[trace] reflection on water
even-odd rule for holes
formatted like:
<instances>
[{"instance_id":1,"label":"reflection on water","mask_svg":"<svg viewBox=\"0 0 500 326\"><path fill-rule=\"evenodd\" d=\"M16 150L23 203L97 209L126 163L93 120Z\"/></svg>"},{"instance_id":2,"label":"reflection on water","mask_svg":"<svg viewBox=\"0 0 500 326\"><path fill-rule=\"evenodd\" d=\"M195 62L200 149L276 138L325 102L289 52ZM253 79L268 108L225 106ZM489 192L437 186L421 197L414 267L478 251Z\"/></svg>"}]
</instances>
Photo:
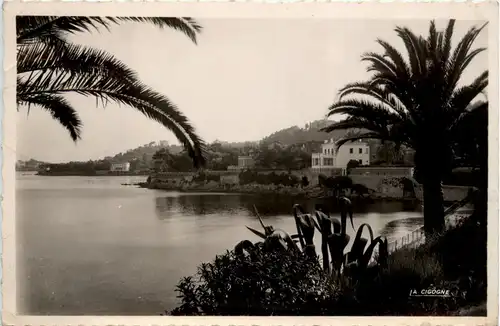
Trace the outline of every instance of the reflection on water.
<instances>
[{"instance_id":1,"label":"reflection on water","mask_svg":"<svg viewBox=\"0 0 500 326\"><path fill-rule=\"evenodd\" d=\"M412 231L422 226L423 222L423 217L413 217L411 218L399 219L388 222L380 232L380 236L391 237L396 232L401 229L405 230Z\"/></svg>"},{"instance_id":2,"label":"reflection on water","mask_svg":"<svg viewBox=\"0 0 500 326\"><path fill-rule=\"evenodd\" d=\"M218 213L231 214L247 214L249 209L251 209L251 199L245 196L225 194L198 194L194 193L182 194L175 194L155 198L158 219L167 219L173 215L168 213L175 213L187 215L210 215Z\"/></svg>"},{"instance_id":3,"label":"reflection on water","mask_svg":"<svg viewBox=\"0 0 500 326\"><path fill-rule=\"evenodd\" d=\"M142 177L46 177L18 175L16 187L16 209L18 270L18 306L21 313L59 315L89 314L102 315L156 315L177 305L175 286L181 277L195 273L197 265L232 247L243 239L258 241L244 226L260 227L254 211L254 204L267 223L292 233L296 228L290 211L297 202L310 211L316 204L332 205L324 200L309 200L279 196L264 196L208 193L204 194L169 192L128 187L120 184L144 181ZM389 239L402 236L421 222L419 208L398 202L373 202L354 205L355 227L367 222L371 225L375 234L385 234ZM347 232L353 236L354 230L348 228Z\"/></svg>"},{"instance_id":4,"label":"reflection on water","mask_svg":"<svg viewBox=\"0 0 500 326\"><path fill-rule=\"evenodd\" d=\"M287 196L273 195L226 194L220 193L180 193L172 192L156 198L157 217L160 219L166 219L170 217L169 213L177 213L191 215L209 215L218 213L227 214L239 214L255 216L254 206L262 217L272 217L277 215L292 214L292 208L294 204L300 204L308 211L313 211L316 205L320 204L334 215L339 213L336 204L326 199L315 199L295 198ZM354 218L359 214L374 212L380 213L411 212L418 210L419 206L413 202L377 201L353 202Z\"/></svg>"}]
</instances>

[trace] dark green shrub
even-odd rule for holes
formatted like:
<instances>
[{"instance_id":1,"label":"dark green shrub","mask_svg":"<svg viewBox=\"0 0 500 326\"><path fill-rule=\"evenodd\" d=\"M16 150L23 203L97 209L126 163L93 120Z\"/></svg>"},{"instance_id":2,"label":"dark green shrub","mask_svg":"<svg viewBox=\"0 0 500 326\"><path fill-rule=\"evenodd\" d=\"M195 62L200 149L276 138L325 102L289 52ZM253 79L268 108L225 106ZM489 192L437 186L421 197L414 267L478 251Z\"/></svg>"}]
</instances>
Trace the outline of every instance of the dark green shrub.
<instances>
[{"instance_id":1,"label":"dark green shrub","mask_svg":"<svg viewBox=\"0 0 500 326\"><path fill-rule=\"evenodd\" d=\"M472 219L468 219L463 221L457 226L449 230L441 236L421 250L425 250L434 255L441 261L446 279L456 280L461 290L465 292L465 296L469 302L473 302L477 303L486 300L487 276L487 231L486 227L476 222Z\"/></svg>"},{"instance_id":2,"label":"dark green shrub","mask_svg":"<svg viewBox=\"0 0 500 326\"><path fill-rule=\"evenodd\" d=\"M363 196L369 194L369 190L365 185L361 184L353 184L351 188L351 191L355 193L359 196Z\"/></svg>"},{"instance_id":3,"label":"dark green shrub","mask_svg":"<svg viewBox=\"0 0 500 326\"><path fill-rule=\"evenodd\" d=\"M267 249L260 245L254 252L251 258L245 255L237 255L232 251L216 257L214 261L201 264L195 276L183 278L176 287L182 301L181 305L170 313L173 315L319 315L330 314L336 310L335 306L339 299L338 287L323 272L317 260L312 260L298 252L281 252Z\"/></svg>"},{"instance_id":4,"label":"dark green shrub","mask_svg":"<svg viewBox=\"0 0 500 326\"><path fill-rule=\"evenodd\" d=\"M207 181L211 181L220 182L221 178L220 175L211 173L210 173L206 175L206 179Z\"/></svg>"},{"instance_id":5,"label":"dark green shrub","mask_svg":"<svg viewBox=\"0 0 500 326\"><path fill-rule=\"evenodd\" d=\"M379 270L375 275L367 275L354 285L354 292L357 299L358 308L365 314L400 315L447 315L456 313L460 308L482 303L486 301L486 250L487 246L486 229L468 219L462 223L446 232L427 244L416 249L406 249L397 251L389 256L387 268ZM439 289L448 289L450 293L450 298L432 297L426 298L409 296L409 290L414 289L419 290L433 287Z\"/></svg>"},{"instance_id":6,"label":"dark green shrub","mask_svg":"<svg viewBox=\"0 0 500 326\"><path fill-rule=\"evenodd\" d=\"M358 160L350 160L347 164L346 168L349 174L349 171L353 168L355 168L361 165Z\"/></svg>"},{"instance_id":7,"label":"dark green shrub","mask_svg":"<svg viewBox=\"0 0 500 326\"><path fill-rule=\"evenodd\" d=\"M171 313L175 315L307 315L366 316L376 315L401 316L413 315L428 316L453 315L465 307L486 302L486 228L470 219L417 249L402 249L388 255L386 241L380 237L374 239L372 230L366 223L359 227L350 252L344 254L345 245L350 239L345 233L349 212L350 202L344 198L345 203L340 220L330 217L319 211L314 214L305 214L298 204L293 208L298 234L291 235L266 225L257 213L263 232L246 227L264 241L254 244L247 240L240 242L233 251L217 257L213 262L201 264L195 276L183 278L176 288L183 303ZM410 291L431 288L448 290L450 295L446 297L415 297L410 295ZM329 252L328 259L323 258L321 266L315 250L313 240L316 228L322 239L321 253ZM378 254L369 265L374 246L378 246ZM363 238L363 229L368 230L369 238Z\"/></svg>"},{"instance_id":8,"label":"dark green shrub","mask_svg":"<svg viewBox=\"0 0 500 326\"><path fill-rule=\"evenodd\" d=\"M198 182L196 183L205 182L207 179L207 175L202 171L201 171L195 175L192 180L194 181L192 182Z\"/></svg>"},{"instance_id":9,"label":"dark green shrub","mask_svg":"<svg viewBox=\"0 0 500 326\"><path fill-rule=\"evenodd\" d=\"M286 173L281 173L277 174L274 171L268 174L255 172L255 171L246 170L239 173L239 177L241 186L242 185L253 183L268 185L272 184L277 186L280 185L284 186L293 187L299 185L300 181L298 177L294 175Z\"/></svg>"}]
</instances>

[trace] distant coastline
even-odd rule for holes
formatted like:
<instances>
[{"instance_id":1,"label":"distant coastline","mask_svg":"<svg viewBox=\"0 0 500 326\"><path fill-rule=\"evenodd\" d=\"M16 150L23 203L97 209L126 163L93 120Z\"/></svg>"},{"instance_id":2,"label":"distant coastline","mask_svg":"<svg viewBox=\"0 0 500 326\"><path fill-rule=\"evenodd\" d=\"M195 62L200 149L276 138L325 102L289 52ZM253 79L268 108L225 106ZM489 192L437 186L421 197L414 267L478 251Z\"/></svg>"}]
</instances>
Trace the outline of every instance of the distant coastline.
<instances>
[{"instance_id":1,"label":"distant coastline","mask_svg":"<svg viewBox=\"0 0 500 326\"><path fill-rule=\"evenodd\" d=\"M170 191L174 191L190 193L190 192L213 193L242 194L271 195L279 195L310 198L313 199L334 197L329 195L327 190L317 185L304 187L298 187L276 186L255 184L235 185L222 185L215 182L211 182L204 184L190 183L185 183L181 185L177 185L170 183L161 183L155 182L151 183L145 182L126 185L131 186L138 186L142 188ZM399 201L412 201L416 198L406 198L394 196L373 192L362 196L355 196L360 200L376 200Z\"/></svg>"},{"instance_id":2,"label":"distant coastline","mask_svg":"<svg viewBox=\"0 0 500 326\"><path fill-rule=\"evenodd\" d=\"M206 192L229 193L256 194L275 194L295 196L302 196L310 198L315 198L323 196L323 190L319 187L307 187L303 188L299 187L281 187L277 186L273 187L255 184L239 185L223 185L212 182L205 184L189 184L177 185L162 183L149 183L146 182L135 184L141 188L186 192Z\"/></svg>"},{"instance_id":3,"label":"distant coastline","mask_svg":"<svg viewBox=\"0 0 500 326\"><path fill-rule=\"evenodd\" d=\"M111 176L109 177L118 176L148 176L150 172L116 172L98 173L94 171L90 172L74 171L55 171L57 172L49 171L50 172L44 171L30 171L32 172L36 172L36 175L43 176L83 176L87 177L92 176Z\"/></svg>"}]
</instances>

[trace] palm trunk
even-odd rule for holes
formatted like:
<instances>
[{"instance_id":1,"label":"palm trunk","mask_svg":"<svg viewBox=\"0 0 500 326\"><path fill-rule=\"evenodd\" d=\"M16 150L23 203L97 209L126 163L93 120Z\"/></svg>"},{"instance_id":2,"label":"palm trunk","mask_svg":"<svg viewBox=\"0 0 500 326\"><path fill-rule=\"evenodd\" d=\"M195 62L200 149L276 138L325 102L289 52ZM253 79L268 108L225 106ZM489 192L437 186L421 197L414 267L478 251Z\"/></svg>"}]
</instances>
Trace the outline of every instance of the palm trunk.
<instances>
[{"instance_id":1,"label":"palm trunk","mask_svg":"<svg viewBox=\"0 0 500 326\"><path fill-rule=\"evenodd\" d=\"M487 222L487 204L488 196L487 191L488 177L487 168L483 165L480 169L479 174L478 191L476 199L474 204L475 206L473 215L479 223L486 227Z\"/></svg>"},{"instance_id":2,"label":"palm trunk","mask_svg":"<svg viewBox=\"0 0 500 326\"><path fill-rule=\"evenodd\" d=\"M428 180L424 181L423 186L424 208L424 228L426 239L430 239L434 235L443 231L445 226L444 215L444 202L441 182L438 178L437 180Z\"/></svg>"}]
</instances>

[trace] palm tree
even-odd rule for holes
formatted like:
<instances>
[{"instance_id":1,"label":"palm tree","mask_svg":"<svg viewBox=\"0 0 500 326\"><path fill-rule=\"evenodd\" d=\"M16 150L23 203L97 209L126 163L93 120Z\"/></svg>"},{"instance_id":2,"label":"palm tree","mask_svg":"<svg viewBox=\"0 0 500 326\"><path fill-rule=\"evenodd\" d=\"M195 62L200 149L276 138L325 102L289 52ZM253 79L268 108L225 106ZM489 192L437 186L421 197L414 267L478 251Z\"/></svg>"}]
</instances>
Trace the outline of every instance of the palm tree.
<instances>
[{"instance_id":1,"label":"palm tree","mask_svg":"<svg viewBox=\"0 0 500 326\"><path fill-rule=\"evenodd\" d=\"M17 106L26 105L29 113L30 106L36 106L49 112L55 120L67 129L72 139L76 142L80 137L82 123L76 111L63 96L68 93L76 93L81 95L94 97L103 103L114 102L131 106L138 110L149 118L159 122L173 132L179 141L183 144L196 166L205 165L204 151L205 145L187 119L169 99L141 83L136 73L112 55L100 50L69 43L66 35L78 32L90 32L101 27L107 28L111 25L125 21L146 22L151 23L161 28L168 27L181 31L196 43L196 37L202 27L194 20L190 18L128 17L81 17L39 16L18 16L16 21L17 37Z\"/></svg>"},{"instance_id":2,"label":"palm tree","mask_svg":"<svg viewBox=\"0 0 500 326\"><path fill-rule=\"evenodd\" d=\"M477 187L479 188L477 199L475 203L475 210L474 214L480 223L486 224L487 206L488 172L488 101L478 101L469 108L471 113L464 117L464 121L460 125L460 129L457 133L458 137L454 141L454 151L457 157L456 165L470 167L478 170L474 172Z\"/></svg>"},{"instance_id":3,"label":"palm tree","mask_svg":"<svg viewBox=\"0 0 500 326\"><path fill-rule=\"evenodd\" d=\"M329 108L329 115L346 114L347 118L322 129L329 132L344 129L357 129L362 131L339 140L338 148L347 142L363 139L377 139L383 141L391 141L415 150L415 168L420 172L424 195L424 228L428 236L442 231L444 227L444 206L442 190L442 178L451 169L454 158L454 144L468 119L480 106L471 105L479 94L488 86L488 72L484 71L471 83L465 86L458 86L462 74L473 59L486 48L471 49L473 43L484 27L472 27L461 39L453 51L451 43L455 21L450 20L445 31L437 31L433 20L430 24L428 37L418 36L407 28L398 27L394 30L403 42L407 52L407 59L393 46L382 40L377 40L384 50L383 54L375 53L365 53L361 60L369 63L368 71L374 73L368 81L349 84L340 90L340 99ZM349 95L355 95L354 99L345 97Z\"/></svg>"}]
</instances>

